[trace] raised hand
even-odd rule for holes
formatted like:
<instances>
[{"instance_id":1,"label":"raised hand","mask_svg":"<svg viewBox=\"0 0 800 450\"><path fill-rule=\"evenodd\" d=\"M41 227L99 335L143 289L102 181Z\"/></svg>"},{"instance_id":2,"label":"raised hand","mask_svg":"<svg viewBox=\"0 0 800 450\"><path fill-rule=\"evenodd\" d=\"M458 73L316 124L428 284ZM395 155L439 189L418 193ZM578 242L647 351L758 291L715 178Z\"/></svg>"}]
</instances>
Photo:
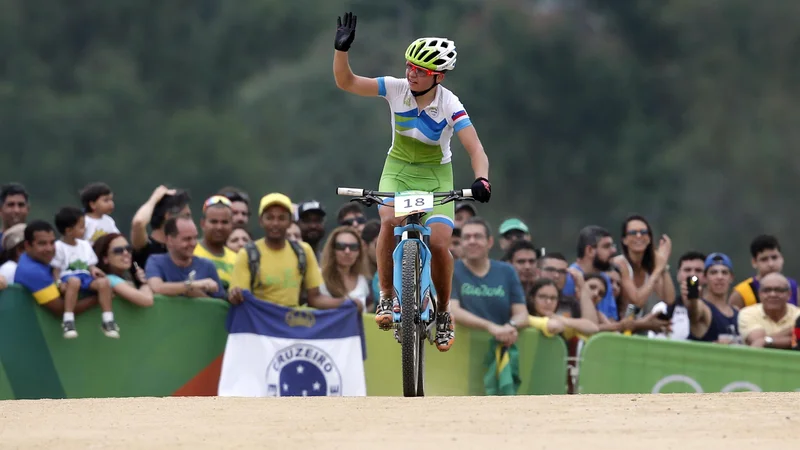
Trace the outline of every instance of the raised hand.
<instances>
[{"instance_id":1,"label":"raised hand","mask_svg":"<svg viewBox=\"0 0 800 450\"><path fill-rule=\"evenodd\" d=\"M334 44L335 50L346 52L348 51L355 37L357 17L350 12L344 14L344 22L341 17L341 16L337 18L337 27Z\"/></svg>"}]
</instances>

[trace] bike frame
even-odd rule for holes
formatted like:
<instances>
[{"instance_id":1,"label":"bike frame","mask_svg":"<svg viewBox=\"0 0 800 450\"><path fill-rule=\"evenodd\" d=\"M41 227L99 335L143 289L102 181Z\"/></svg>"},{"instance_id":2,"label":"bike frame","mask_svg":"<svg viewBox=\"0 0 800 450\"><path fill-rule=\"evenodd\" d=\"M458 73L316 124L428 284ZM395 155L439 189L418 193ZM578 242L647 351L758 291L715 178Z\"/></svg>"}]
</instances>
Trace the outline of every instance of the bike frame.
<instances>
[{"instance_id":1,"label":"bike frame","mask_svg":"<svg viewBox=\"0 0 800 450\"><path fill-rule=\"evenodd\" d=\"M395 247L392 254L393 258L393 289L399 301L401 310L405 305L402 296L402 276L403 242L409 240L416 241L420 260L419 286L417 286L420 302L417 318L421 322L427 324L434 322L435 304L427 294L432 291L431 264L432 256L429 247L430 243L431 229L421 223L421 218L425 213L417 212L404 217L402 225L394 227ZM393 203L386 203L385 199L394 198L395 192L379 192L356 188L337 188L337 195L358 197L350 200L359 202L367 206L377 204L382 206L393 207ZM436 198L440 198L440 204L460 199L472 200L471 188L446 192L439 192L431 193ZM401 313L393 313L393 323L397 326L401 320Z\"/></svg>"},{"instance_id":2,"label":"bike frame","mask_svg":"<svg viewBox=\"0 0 800 450\"><path fill-rule=\"evenodd\" d=\"M424 378L425 354L424 341L434 344L435 335L432 331L436 322L436 303L431 295L427 295L432 292L430 239L431 229L421 223L422 217L431 209L427 207L422 210L404 210L413 212L404 216L400 225L393 228L395 247L392 252L393 262L392 286L399 303L400 312L393 312L392 319L396 338L401 347L403 390L405 397L424 396ZM371 191L351 188L337 188L337 194L358 197L350 201L356 201L368 206L376 204L394 207L383 200L394 197L396 193ZM441 199L439 205L461 198L472 199L471 189L445 192L423 193ZM407 244L411 253L416 253L417 260L412 260L404 251ZM417 298L403 298L404 291L412 296ZM418 206L423 206L425 202L424 197ZM407 322L402 324L404 316Z\"/></svg>"}]
</instances>

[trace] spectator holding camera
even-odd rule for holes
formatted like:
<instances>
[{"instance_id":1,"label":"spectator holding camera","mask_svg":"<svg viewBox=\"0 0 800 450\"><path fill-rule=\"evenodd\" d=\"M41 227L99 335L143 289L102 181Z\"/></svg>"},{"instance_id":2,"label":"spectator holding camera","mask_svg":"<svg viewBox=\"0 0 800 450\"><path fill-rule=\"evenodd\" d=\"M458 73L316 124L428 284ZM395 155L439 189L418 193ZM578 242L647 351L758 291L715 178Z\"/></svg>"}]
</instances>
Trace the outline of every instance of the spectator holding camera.
<instances>
[{"instance_id":1,"label":"spectator holding camera","mask_svg":"<svg viewBox=\"0 0 800 450\"><path fill-rule=\"evenodd\" d=\"M688 340L690 333L690 323L686 297L687 289L687 280L691 277L697 277L697 287L702 286L705 282L705 274L704 269L706 256L702 253L695 251L689 251L680 256L678 263L677 280L680 288L673 301L663 301L658 303L652 308L652 312L661 315L669 319L671 323L671 332L667 334L650 331L648 338L666 338L674 340Z\"/></svg>"},{"instance_id":2,"label":"spectator holding camera","mask_svg":"<svg viewBox=\"0 0 800 450\"><path fill-rule=\"evenodd\" d=\"M681 287L681 293L682 299L688 310L690 322L690 340L728 344L736 340L738 336L738 308L728 304L728 293L733 280L733 268L731 260L727 255L720 253L712 253L706 257L704 265L705 285L700 290L699 276L696 284L690 285L684 281Z\"/></svg>"}]
</instances>

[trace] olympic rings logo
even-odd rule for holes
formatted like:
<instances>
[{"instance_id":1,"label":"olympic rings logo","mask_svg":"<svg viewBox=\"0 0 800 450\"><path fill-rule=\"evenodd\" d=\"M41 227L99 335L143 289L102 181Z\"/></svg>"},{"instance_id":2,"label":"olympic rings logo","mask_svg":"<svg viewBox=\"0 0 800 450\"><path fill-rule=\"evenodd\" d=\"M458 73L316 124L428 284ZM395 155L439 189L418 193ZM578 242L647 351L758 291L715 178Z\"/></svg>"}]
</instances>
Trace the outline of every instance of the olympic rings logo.
<instances>
[{"instance_id":1,"label":"olympic rings logo","mask_svg":"<svg viewBox=\"0 0 800 450\"><path fill-rule=\"evenodd\" d=\"M656 394L661 392L661 391L666 385L674 383L680 383L688 385L695 393L704 393L704 390L700 383L690 376L678 374L673 374L661 378L653 387L651 393ZM719 392L724 393L738 391L763 392L760 386L747 381L734 381L724 386Z\"/></svg>"}]
</instances>

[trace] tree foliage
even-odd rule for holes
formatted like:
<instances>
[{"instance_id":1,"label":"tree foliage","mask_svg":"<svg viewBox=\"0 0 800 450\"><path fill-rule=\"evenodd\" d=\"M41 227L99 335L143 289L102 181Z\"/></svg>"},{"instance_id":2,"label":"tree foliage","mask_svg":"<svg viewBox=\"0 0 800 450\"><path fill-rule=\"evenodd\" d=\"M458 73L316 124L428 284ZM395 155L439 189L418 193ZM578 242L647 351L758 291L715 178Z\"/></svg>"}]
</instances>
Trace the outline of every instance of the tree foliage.
<instances>
[{"instance_id":1,"label":"tree foliage","mask_svg":"<svg viewBox=\"0 0 800 450\"><path fill-rule=\"evenodd\" d=\"M536 243L571 255L577 230L588 223L604 225L616 234L623 216L636 211L650 218L657 231L671 234L676 252L692 249L729 251L744 276L749 270L747 243L756 233L776 233L783 241L789 269L800 254L792 223L798 218L790 194L798 189L800 127L796 127L800 80L800 32L793 22L800 12L800 2L725 0L538 1L534 0L382 1L354 0L350 5L360 20L350 59L355 72L366 76L403 75L402 51L419 35L448 35L458 43L459 65L445 82L464 102L490 157L494 195L490 205L478 205L481 213L494 222L515 214L530 223ZM77 203L77 189L93 180L106 180L117 191L117 218L124 229L136 208L160 182L188 188L198 200L225 184L239 185L256 197L270 191L284 191L296 201L316 197L334 209L345 200L334 195L336 185L376 186L391 135L386 101L353 96L336 89L332 75L332 42L338 5L320 0L107 1L3 0L0 4L0 142L5 154L0 179L24 182L33 194L34 216L50 218L58 206ZM473 179L467 156L457 140L453 142L456 184L466 187Z\"/></svg>"}]
</instances>

